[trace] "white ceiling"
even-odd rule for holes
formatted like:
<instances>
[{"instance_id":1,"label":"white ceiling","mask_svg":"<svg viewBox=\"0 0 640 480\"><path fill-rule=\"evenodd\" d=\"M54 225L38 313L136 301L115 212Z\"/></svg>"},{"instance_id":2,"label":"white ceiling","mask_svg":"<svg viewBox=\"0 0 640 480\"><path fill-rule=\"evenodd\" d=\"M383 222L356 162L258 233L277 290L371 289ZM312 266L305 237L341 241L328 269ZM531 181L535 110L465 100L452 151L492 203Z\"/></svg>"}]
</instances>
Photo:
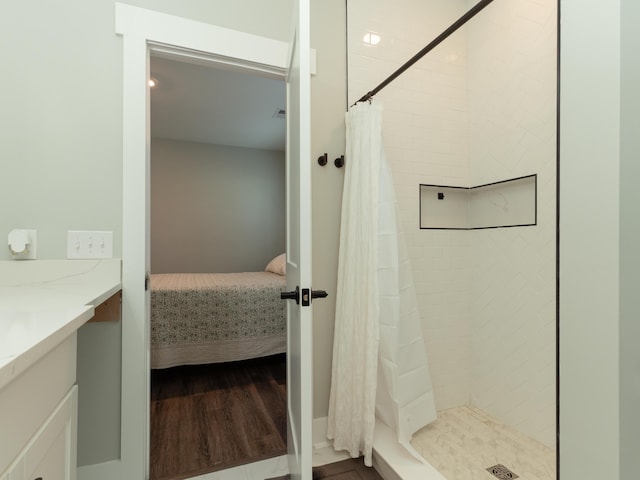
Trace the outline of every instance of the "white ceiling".
<instances>
[{"instance_id":1,"label":"white ceiling","mask_svg":"<svg viewBox=\"0 0 640 480\"><path fill-rule=\"evenodd\" d=\"M151 89L151 136L179 140L270 150L285 151L286 124L283 116L273 118L276 111L285 109L286 98L284 81L233 71L157 57L151 57L151 77L157 81L157 85Z\"/></svg>"}]
</instances>

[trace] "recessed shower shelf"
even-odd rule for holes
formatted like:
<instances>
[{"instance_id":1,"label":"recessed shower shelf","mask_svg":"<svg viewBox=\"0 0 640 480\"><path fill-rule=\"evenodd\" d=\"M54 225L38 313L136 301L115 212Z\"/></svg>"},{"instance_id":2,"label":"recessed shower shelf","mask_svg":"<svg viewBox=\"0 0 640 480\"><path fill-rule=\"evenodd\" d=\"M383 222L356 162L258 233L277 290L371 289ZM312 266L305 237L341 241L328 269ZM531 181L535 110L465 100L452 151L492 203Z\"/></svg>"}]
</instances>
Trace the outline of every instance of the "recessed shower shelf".
<instances>
[{"instance_id":1,"label":"recessed shower shelf","mask_svg":"<svg viewBox=\"0 0 640 480\"><path fill-rule=\"evenodd\" d=\"M420 229L444 229L467 230L537 225L537 174L525 176L472 187L451 186L420 184Z\"/></svg>"}]
</instances>

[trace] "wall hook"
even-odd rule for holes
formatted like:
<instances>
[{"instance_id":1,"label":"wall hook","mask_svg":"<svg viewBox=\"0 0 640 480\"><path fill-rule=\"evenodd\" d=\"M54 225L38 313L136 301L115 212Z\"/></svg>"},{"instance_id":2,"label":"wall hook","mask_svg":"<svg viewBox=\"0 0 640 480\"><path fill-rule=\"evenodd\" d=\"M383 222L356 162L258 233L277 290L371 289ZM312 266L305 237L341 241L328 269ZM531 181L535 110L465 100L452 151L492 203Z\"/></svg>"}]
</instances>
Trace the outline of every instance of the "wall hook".
<instances>
[{"instance_id":1,"label":"wall hook","mask_svg":"<svg viewBox=\"0 0 640 480\"><path fill-rule=\"evenodd\" d=\"M337 168L342 168L344 165L345 164L344 155L341 155L341 156L335 159L334 163Z\"/></svg>"},{"instance_id":2,"label":"wall hook","mask_svg":"<svg viewBox=\"0 0 640 480\"><path fill-rule=\"evenodd\" d=\"M328 155L329 154L325 153L319 157L318 158L318 164L321 166L325 166L328 162Z\"/></svg>"}]
</instances>

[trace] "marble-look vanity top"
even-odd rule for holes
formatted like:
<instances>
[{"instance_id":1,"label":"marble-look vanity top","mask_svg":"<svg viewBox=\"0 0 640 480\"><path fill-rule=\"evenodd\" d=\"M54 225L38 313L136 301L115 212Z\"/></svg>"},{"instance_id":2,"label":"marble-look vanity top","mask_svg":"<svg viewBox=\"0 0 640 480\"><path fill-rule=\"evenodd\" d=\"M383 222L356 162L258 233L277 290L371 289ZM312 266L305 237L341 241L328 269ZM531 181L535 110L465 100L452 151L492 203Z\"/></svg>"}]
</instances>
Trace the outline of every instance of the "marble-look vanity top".
<instances>
[{"instance_id":1,"label":"marble-look vanity top","mask_svg":"<svg viewBox=\"0 0 640 480\"><path fill-rule=\"evenodd\" d=\"M66 260L0 261L0 390L73 333L94 315L94 309L121 289L121 259L100 260Z\"/></svg>"}]
</instances>

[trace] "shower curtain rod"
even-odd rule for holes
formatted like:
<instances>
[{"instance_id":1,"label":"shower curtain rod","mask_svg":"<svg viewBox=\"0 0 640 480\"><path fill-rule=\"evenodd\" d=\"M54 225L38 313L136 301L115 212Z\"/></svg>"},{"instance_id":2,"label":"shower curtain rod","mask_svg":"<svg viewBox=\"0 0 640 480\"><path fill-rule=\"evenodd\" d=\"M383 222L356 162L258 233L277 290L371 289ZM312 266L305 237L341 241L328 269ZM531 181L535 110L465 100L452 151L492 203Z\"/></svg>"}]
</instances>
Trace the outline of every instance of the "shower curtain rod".
<instances>
[{"instance_id":1,"label":"shower curtain rod","mask_svg":"<svg viewBox=\"0 0 640 480\"><path fill-rule=\"evenodd\" d=\"M481 0L473 7L437 37L394 72L375 88L356 101L356 103L368 101L375 95L413 65L425 55L433 49L477 14L494 1L492 0Z\"/></svg>"}]
</instances>

